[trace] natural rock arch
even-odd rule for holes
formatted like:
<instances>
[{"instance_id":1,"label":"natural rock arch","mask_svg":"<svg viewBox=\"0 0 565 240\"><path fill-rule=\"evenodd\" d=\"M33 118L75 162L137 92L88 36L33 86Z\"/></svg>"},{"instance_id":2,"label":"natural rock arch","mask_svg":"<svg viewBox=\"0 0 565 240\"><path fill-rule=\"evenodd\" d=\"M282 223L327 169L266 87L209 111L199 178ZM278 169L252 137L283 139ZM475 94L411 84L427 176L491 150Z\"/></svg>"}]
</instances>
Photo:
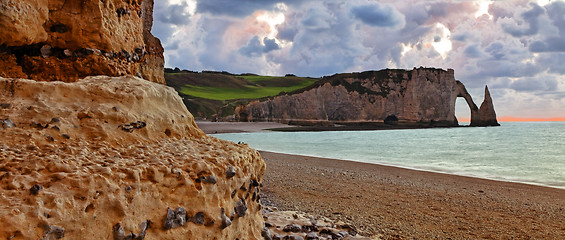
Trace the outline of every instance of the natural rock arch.
<instances>
[{"instance_id":1,"label":"natural rock arch","mask_svg":"<svg viewBox=\"0 0 565 240\"><path fill-rule=\"evenodd\" d=\"M479 108L474 102L471 96L468 92L465 87L460 81L456 81L457 85L457 94L455 99L453 99L453 105L455 105L456 98L461 97L465 99L469 107L471 114L471 121L470 126L499 126L501 125L497 122L496 115L488 87L489 86L485 86L485 97L483 102Z\"/></svg>"}]
</instances>

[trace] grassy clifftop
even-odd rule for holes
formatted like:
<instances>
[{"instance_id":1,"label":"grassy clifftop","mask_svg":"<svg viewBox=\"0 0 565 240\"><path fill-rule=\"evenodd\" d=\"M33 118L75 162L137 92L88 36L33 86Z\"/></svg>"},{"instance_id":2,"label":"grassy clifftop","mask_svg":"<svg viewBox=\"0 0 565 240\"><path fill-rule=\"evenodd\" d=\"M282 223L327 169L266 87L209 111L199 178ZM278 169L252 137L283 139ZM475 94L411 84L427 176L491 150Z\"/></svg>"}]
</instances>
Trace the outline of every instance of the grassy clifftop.
<instances>
[{"instance_id":1,"label":"grassy clifftop","mask_svg":"<svg viewBox=\"0 0 565 240\"><path fill-rule=\"evenodd\" d=\"M292 92L309 86L316 82L318 78L297 77L293 75L281 76L263 76L252 74L240 74L238 75L225 72L215 72L209 71L197 72L175 69L166 69L165 74L166 83L178 91L187 107L197 118L221 118L233 114L233 110L237 105L246 103L251 100L268 97L275 96L282 92Z\"/></svg>"}]
</instances>

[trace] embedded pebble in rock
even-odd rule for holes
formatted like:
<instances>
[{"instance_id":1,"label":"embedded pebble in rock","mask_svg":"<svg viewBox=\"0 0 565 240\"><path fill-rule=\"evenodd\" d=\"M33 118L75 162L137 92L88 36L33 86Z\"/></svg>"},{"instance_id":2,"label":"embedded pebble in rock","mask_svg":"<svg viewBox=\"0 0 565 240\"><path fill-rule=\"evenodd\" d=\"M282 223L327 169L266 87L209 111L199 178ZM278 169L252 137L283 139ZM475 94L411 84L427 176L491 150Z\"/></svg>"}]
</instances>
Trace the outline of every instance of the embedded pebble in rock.
<instances>
[{"instance_id":1,"label":"embedded pebble in rock","mask_svg":"<svg viewBox=\"0 0 565 240\"><path fill-rule=\"evenodd\" d=\"M44 234L42 240L54 240L63 238L65 235L65 229L61 227L57 226L51 226L47 225L45 226L44 227Z\"/></svg>"},{"instance_id":2,"label":"embedded pebble in rock","mask_svg":"<svg viewBox=\"0 0 565 240\"><path fill-rule=\"evenodd\" d=\"M46 139L50 142L54 142L55 140L52 136L47 134L46 136L45 134Z\"/></svg>"},{"instance_id":3,"label":"embedded pebble in rock","mask_svg":"<svg viewBox=\"0 0 565 240\"><path fill-rule=\"evenodd\" d=\"M121 224L119 223L118 223L113 226L113 239L116 240L124 240L125 238L125 233L123 228Z\"/></svg>"},{"instance_id":4,"label":"embedded pebble in rock","mask_svg":"<svg viewBox=\"0 0 565 240\"><path fill-rule=\"evenodd\" d=\"M236 172L233 166L231 165L229 165L225 172L226 173L226 177L229 178L231 178L235 176Z\"/></svg>"},{"instance_id":5,"label":"embedded pebble in rock","mask_svg":"<svg viewBox=\"0 0 565 240\"><path fill-rule=\"evenodd\" d=\"M41 47L40 52L42 57L45 58L49 57L52 53L52 47L48 45L45 45Z\"/></svg>"},{"instance_id":6,"label":"embedded pebble in rock","mask_svg":"<svg viewBox=\"0 0 565 240\"><path fill-rule=\"evenodd\" d=\"M163 229L167 230L170 229L177 228L186 224L186 211L184 208L180 207L178 209L177 207L174 211L168 207L166 216L163 224Z\"/></svg>"},{"instance_id":7,"label":"embedded pebble in rock","mask_svg":"<svg viewBox=\"0 0 565 240\"><path fill-rule=\"evenodd\" d=\"M283 230L283 231L288 232L300 232L302 228L300 225L296 224L290 224L286 226L285 226Z\"/></svg>"},{"instance_id":8,"label":"embedded pebble in rock","mask_svg":"<svg viewBox=\"0 0 565 240\"><path fill-rule=\"evenodd\" d=\"M43 186L39 185L40 184L37 184L33 185L30 189L30 193L33 195L38 195L38 194L42 189L43 191Z\"/></svg>"},{"instance_id":9,"label":"embedded pebble in rock","mask_svg":"<svg viewBox=\"0 0 565 240\"><path fill-rule=\"evenodd\" d=\"M247 209L247 205L245 201L242 199L240 199L235 205L235 212L237 213L238 217L244 217L246 214Z\"/></svg>"},{"instance_id":10,"label":"embedded pebble in rock","mask_svg":"<svg viewBox=\"0 0 565 240\"><path fill-rule=\"evenodd\" d=\"M289 235L284 237L283 236L283 240L303 240L305 239L301 236L295 235Z\"/></svg>"},{"instance_id":11,"label":"embedded pebble in rock","mask_svg":"<svg viewBox=\"0 0 565 240\"><path fill-rule=\"evenodd\" d=\"M306 236L306 240L314 240L319 239L318 235L314 232L309 232Z\"/></svg>"},{"instance_id":12,"label":"embedded pebble in rock","mask_svg":"<svg viewBox=\"0 0 565 240\"><path fill-rule=\"evenodd\" d=\"M140 232L137 237L136 239L143 240L145 238L147 230L150 228L151 224L152 223L148 220L144 220L140 225Z\"/></svg>"},{"instance_id":13,"label":"embedded pebble in rock","mask_svg":"<svg viewBox=\"0 0 565 240\"><path fill-rule=\"evenodd\" d=\"M217 183L217 179L216 176L212 175L208 175L210 176L206 176L203 181L206 183L212 184L216 184Z\"/></svg>"},{"instance_id":14,"label":"embedded pebble in rock","mask_svg":"<svg viewBox=\"0 0 565 240\"><path fill-rule=\"evenodd\" d=\"M11 108L12 106L12 104L8 103L0 103L0 108L5 109Z\"/></svg>"},{"instance_id":15,"label":"embedded pebble in rock","mask_svg":"<svg viewBox=\"0 0 565 240\"><path fill-rule=\"evenodd\" d=\"M2 127L3 128L12 128L16 127L16 126L13 121L8 118L9 119L0 120Z\"/></svg>"},{"instance_id":16,"label":"embedded pebble in rock","mask_svg":"<svg viewBox=\"0 0 565 240\"><path fill-rule=\"evenodd\" d=\"M272 237L270 231L268 227L264 227L261 233L261 235L264 239L265 240L272 240Z\"/></svg>"},{"instance_id":17,"label":"embedded pebble in rock","mask_svg":"<svg viewBox=\"0 0 565 240\"><path fill-rule=\"evenodd\" d=\"M225 229L226 228L232 224L232 222L225 214L225 210L223 207L221 210L222 214L221 212L221 221L222 221L221 225L221 229Z\"/></svg>"},{"instance_id":18,"label":"embedded pebble in rock","mask_svg":"<svg viewBox=\"0 0 565 240\"><path fill-rule=\"evenodd\" d=\"M203 212L198 212L198 214L197 212L193 218L192 217L192 222L198 225L203 225L205 222L205 217Z\"/></svg>"}]
</instances>

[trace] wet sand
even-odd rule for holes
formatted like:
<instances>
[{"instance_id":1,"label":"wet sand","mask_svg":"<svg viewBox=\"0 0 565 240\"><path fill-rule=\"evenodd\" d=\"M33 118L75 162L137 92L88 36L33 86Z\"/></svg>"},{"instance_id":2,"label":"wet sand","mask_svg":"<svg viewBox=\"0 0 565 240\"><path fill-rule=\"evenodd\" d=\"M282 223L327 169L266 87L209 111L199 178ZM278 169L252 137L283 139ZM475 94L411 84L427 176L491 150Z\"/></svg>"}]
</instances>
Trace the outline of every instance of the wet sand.
<instances>
[{"instance_id":1,"label":"wet sand","mask_svg":"<svg viewBox=\"0 0 565 240\"><path fill-rule=\"evenodd\" d=\"M366 235L371 235L386 239L565 239L565 190L524 184L489 180L391 167L379 165L267 152L260 152L267 164L262 199L266 204L271 204L282 210L299 210L313 215L324 216L353 225Z\"/></svg>"}]
</instances>

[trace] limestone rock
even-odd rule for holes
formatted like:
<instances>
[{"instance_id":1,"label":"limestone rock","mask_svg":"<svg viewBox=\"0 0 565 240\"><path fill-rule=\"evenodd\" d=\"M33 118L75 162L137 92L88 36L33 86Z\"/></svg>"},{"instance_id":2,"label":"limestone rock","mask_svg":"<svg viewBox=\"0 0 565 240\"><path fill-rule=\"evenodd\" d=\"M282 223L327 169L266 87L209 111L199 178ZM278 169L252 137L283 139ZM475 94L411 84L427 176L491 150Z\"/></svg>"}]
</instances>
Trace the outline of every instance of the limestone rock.
<instances>
[{"instance_id":1,"label":"limestone rock","mask_svg":"<svg viewBox=\"0 0 565 240\"><path fill-rule=\"evenodd\" d=\"M56 0L2 0L0 4L0 30L0 77L30 78L35 80L60 81L72 82L87 76L100 75L117 76L138 74L150 81L164 83L163 66L164 68L163 49L159 40L151 35L153 4L153 0L107 0L103 1L95 0L74 1ZM123 52L130 54L130 58L117 56Z\"/></svg>"},{"instance_id":2,"label":"limestone rock","mask_svg":"<svg viewBox=\"0 0 565 240\"><path fill-rule=\"evenodd\" d=\"M411 70L398 70L390 69L357 73L341 74L325 77L310 87L290 93L284 94L262 101L254 101L245 106L239 106L235 111L238 121L271 121L287 123L292 122L337 123L346 122L384 122L396 124L406 123L448 126L454 126L458 125L455 115L455 103L457 97L464 97L467 101L472 112L478 109L463 84L454 78L454 69L447 70L428 68L415 68Z\"/></svg>"},{"instance_id":3,"label":"limestone rock","mask_svg":"<svg viewBox=\"0 0 565 240\"><path fill-rule=\"evenodd\" d=\"M43 82L21 79L0 79L0 103L10 103L12 107L0 110L0 119L11 119L16 127L0 129L0 224L0 239L103 239L195 239L259 239L264 226L259 203L247 201L245 217L236 218L222 230L222 209L235 209L237 203L230 197L233 190L241 198L250 192L239 188L255 180L261 180L265 170L265 164L258 152L248 147L206 136L197 126L178 95L172 88L133 77L110 77L101 76L82 79L72 83L56 82ZM231 178L218 177L215 185L195 181L201 176L222 176L230 165L235 167L239 173ZM119 125L143 121L147 126L129 132L119 129ZM170 229L165 230L167 208L175 208ZM53 141L46 139L45 135L52 135ZM40 124L41 128L32 126L32 122ZM61 137L67 133L71 138Z\"/></svg>"},{"instance_id":4,"label":"limestone rock","mask_svg":"<svg viewBox=\"0 0 565 240\"><path fill-rule=\"evenodd\" d=\"M488 89L488 86L485 86L485 93L484 100L476 114L477 115L473 120L475 120L471 122L471 126L500 126L500 125L497 121L496 114L490 93Z\"/></svg>"}]
</instances>

